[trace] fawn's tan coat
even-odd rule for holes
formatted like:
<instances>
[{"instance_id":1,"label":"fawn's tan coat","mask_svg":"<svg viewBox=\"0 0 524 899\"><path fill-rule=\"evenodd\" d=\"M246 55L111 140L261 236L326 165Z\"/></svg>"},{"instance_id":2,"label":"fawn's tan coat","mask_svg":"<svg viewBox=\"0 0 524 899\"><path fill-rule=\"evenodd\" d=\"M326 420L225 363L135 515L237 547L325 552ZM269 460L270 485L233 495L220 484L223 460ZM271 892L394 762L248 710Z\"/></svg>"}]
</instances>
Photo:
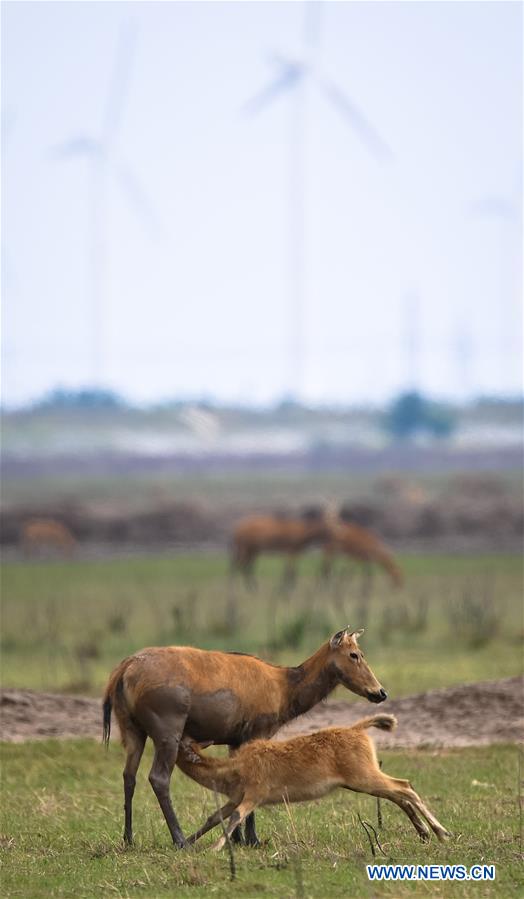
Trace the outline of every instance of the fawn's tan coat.
<instances>
[{"instance_id":1,"label":"fawn's tan coat","mask_svg":"<svg viewBox=\"0 0 524 899\"><path fill-rule=\"evenodd\" d=\"M407 780L390 777L379 768L373 741L365 731L371 726L390 731L396 724L396 719L388 714L367 718L348 728L331 728L283 741L257 740L244 746L230 758L212 758L203 754L198 744L185 737L176 763L183 772L202 785L229 797L229 801L209 817L205 824L188 839L193 843L209 830L229 818L224 834L214 846L219 850L237 826L257 807L282 802L298 802L320 798L339 787L388 799L397 804L408 816L421 837L427 839L430 832L420 816L424 817L440 840L450 835L424 804Z\"/></svg>"}]
</instances>

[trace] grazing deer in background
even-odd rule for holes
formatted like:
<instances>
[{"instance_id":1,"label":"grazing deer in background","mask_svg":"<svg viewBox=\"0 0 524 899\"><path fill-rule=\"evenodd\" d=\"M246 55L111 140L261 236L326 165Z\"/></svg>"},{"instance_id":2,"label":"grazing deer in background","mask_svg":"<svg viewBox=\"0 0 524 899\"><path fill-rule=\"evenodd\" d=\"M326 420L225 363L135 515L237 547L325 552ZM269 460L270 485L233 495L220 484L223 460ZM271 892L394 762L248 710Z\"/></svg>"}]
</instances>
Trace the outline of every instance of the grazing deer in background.
<instances>
[{"instance_id":1,"label":"grazing deer in background","mask_svg":"<svg viewBox=\"0 0 524 899\"><path fill-rule=\"evenodd\" d=\"M71 532L62 522L49 518L31 519L24 524L22 528L20 541L23 548L26 552L31 553L45 549L54 549L64 554L70 555L76 547L76 541Z\"/></svg>"},{"instance_id":2,"label":"grazing deer in background","mask_svg":"<svg viewBox=\"0 0 524 899\"><path fill-rule=\"evenodd\" d=\"M340 685L377 704L388 696L363 658L357 640L362 631L352 632L347 628L336 634L298 667L282 667L270 664L250 655L204 650L188 647L155 647L145 649L123 660L112 672L105 692L103 704L104 742L109 742L111 713L114 708L126 754L124 773L125 823L124 840L132 843L132 803L136 776L147 737L153 740L155 751L149 779L165 818L174 844L182 848L186 842L171 802L169 790L171 775L177 759L180 741L186 735L197 741L211 741L235 749L250 740L271 736L285 723L310 709ZM258 845L252 814L246 824L246 837L249 844Z\"/></svg>"},{"instance_id":3,"label":"grazing deer in background","mask_svg":"<svg viewBox=\"0 0 524 899\"><path fill-rule=\"evenodd\" d=\"M386 571L395 587L401 587L404 582L403 575L392 553L375 534L362 526L339 519L336 524L331 525L329 536L323 547L322 575L327 578L331 572L334 557L340 554L348 555L365 563L366 569L364 592L368 594L371 584L372 564L376 563Z\"/></svg>"},{"instance_id":4,"label":"grazing deer in background","mask_svg":"<svg viewBox=\"0 0 524 899\"><path fill-rule=\"evenodd\" d=\"M305 510L301 517L291 517L272 515L251 516L240 521L234 529L231 542L231 567L233 572L238 571L243 575L246 585L252 588L256 586L254 567L256 560L261 553L276 552L287 554L287 560L282 583L286 588L292 585L296 576L296 566L298 555L311 545L322 543L330 537L330 524L321 511L315 509Z\"/></svg>"},{"instance_id":5,"label":"grazing deer in background","mask_svg":"<svg viewBox=\"0 0 524 899\"><path fill-rule=\"evenodd\" d=\"M286 802L299 802L321 798L338 787L390 800L404 811L423 840L427 840L431 833L421 817L425 818L440 841L450 835L425 805L407 780L390 777L379 768L374 743L366 731L370 726L389 731L396 727L396 719L390 715L378 715L361 720L351 727L325 729L309 735L302 735L283 741L257 740L244 746L231 758L211 758L202 754L200 746L188 737L182 741L177 764L183 772L203 786L227 796L229 801L209 817L203 826L187 839L192 844L215 826L229 818L224 834L212 848L220 849L237 826L255 809L261 806Z\"/></svg>"}]
</instances>

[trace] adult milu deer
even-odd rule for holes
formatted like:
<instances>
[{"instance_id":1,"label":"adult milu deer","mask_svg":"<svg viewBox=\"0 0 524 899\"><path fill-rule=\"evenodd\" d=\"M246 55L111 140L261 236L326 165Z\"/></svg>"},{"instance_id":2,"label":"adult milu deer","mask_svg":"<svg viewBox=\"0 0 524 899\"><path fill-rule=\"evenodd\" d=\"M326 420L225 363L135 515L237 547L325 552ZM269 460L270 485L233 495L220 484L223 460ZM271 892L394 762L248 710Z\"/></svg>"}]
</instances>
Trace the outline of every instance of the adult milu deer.
<instances>
[{"instance_id":1,"label":"adult milu deer","mask_svg":"<svg viewBox=\"0 0 524 899\"><path fill-rule=\"evenodd\" d=\"M318 509L312 508L304 511L301 516L286 516L270 515L250 516L240 521L234 529L231 542L231 569L233 573L237 571L243 575L246 585L252 588L256 586L254 567L258 556L263 553L276 552L286 554L287 560L282 581L282 587L290 587L295 580L297 559L300 554L310 546L322 543L331 537L329 518Z\"/></svg>"},{"instance_id":2,"label":"adult milu deer","mask_svg":"<svg viewBox=\"0 0 524 899\"><path fill-rule=\"evenodd\" d=\"M263 661L252 655L202 650L189 647L156 647L144 649L123 660L110 675L103 702L104 742L109 740L112 708L115 712L126 754L124 773L125 826L124 841L132 843L132 803L136 776L147 737L153 740L155 751L149 779L165 818L174 844L182 849L186 842L172 804L169 791L171 775L177 759L180 740L189 734L193 740L227 745L233 750L253 739L272 736L284 723L307 711L341 685L372 702L379 703L387 698L387 694L365 661L356 641L362 632L346 628L337 633L298 667L281 667ZM252 814L246 822L246 839L249 845L259 845Z\"/></svg>"},{"instance_id":3,"label":"adult milu deer","mask_svg":"<svg viewBox=\"0 0 524 899\"><path fill-rule=\"evenodd\" d=\"M391 777L380 770L373 741L366 731L370 726L389 731L397 725L393 715L377 715L361 720L351 727L325 729L309 735L302 735L283 741L257 740L242 746L234 756L229 758L211 758L202 754L200 746L189 738L182 740L177 764L183 772L203 786L227 796L229 801L210 816L207 820L187 841L193 843L215 826L229 818L224 834L213 847L219 850L236 827L257 807L285 802L299 802L318 799L339 788L345 789L387 799L399 806L409 818L421 838L426 841L431 834L422 818L426 820L440 841L450 836L423 802L407 780Z\"/></svg>"}]
</instances>

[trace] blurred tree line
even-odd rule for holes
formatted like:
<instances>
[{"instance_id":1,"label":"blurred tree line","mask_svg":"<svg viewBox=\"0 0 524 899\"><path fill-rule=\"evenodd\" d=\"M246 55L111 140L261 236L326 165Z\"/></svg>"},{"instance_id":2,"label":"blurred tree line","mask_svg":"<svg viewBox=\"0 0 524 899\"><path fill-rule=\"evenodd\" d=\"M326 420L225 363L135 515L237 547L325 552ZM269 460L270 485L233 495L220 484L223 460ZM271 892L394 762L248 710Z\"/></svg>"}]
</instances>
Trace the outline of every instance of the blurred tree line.
<instances>
[{"instance_id":1,"label":"blurred tree line","mask_svg":"<svg viewBox=\"0 0 524 899\"><path fill-rule=\"evenodd\" d=\"M424 434L439 439L444 439L451 436L456 427L456 417L452 410L448 407L430 400L415 391L402 393L391 405L384 418L384 427L388 434L395 440L409 440Z\"/></svg>"},{"instance_id":2,"label":"blurred tree line","mask_svg":"<svg viewBox=\"0 0 524 899\"><path fill-rule=\"evenodd\" d=\"M120 415L133 415L145 420L157 415L158 421L172 421L186 409L206 411L215 415L224 429L275 426L283 426L301 429L315 429L318 441L328 440L331 426L365 427L387 435L392 442L411 442L421 437L437 440L444 440L452 436L457 429L474 425L482 427L515 427L524 425L524 403L521 397L480 397L465 403L438 402L415 390L400 393L387 407L381 409L367 404L354 405L330 404L315 406L286 397L264 407L222 402L208 397L194 398L177 396L169 400L145 405L133 403L110 389L86 386L80 389L56 388L28 406L11 411L15 415L79 414Z\"/></svg>"}]
</instances>

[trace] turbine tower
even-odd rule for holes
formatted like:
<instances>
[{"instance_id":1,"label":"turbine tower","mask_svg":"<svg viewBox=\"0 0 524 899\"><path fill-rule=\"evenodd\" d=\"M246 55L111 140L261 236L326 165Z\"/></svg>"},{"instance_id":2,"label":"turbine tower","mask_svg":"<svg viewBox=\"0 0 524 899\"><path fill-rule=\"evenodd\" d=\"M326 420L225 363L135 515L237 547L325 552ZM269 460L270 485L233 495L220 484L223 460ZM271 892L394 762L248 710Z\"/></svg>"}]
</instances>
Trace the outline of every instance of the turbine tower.
<instances>
[{"instance_id":1,"label":"turbine tower","mask_svg":"<svg viewBox=\"0 0 524 899\"><path fill-rule=\"evenodd\" d=\"M160 231L160 223L137 177L126 163L117 148L118 136L128 91L136 47L136 30L130 22L125 22L121 28L114 69L107 96L100 132L96 135L81 133L58 145L51 150L51 158L58 160L84 159L88 165L89 201L89 230L88 265L90 272L90 298L91 326L90 345L92 386L101 387L104 382L104 315L106 268L106 246L105 229L107 218L107 191L110 178L118 181L149 232L158 235Z\"/></svg>"},{"instance_id":2,"label":"turbine tower","mask_svg":"<svg viewBox=\"0 0 524 899\"><path fill-rule=\"evenodd\" d=\"M516 376L520 381L520 373L516 370L521 360L515 354L510 335L522 330L522 316L520 300L521 291L519 281L522 272L519 257L522 240L521 185L519 172L517 178L517 187L510 196L495 195L486 195L471 205L470 212L474 218L492 223L498 243L493 249L498 270L497 279L498 283L494 306L498 311L499 328L494 327L494 341L499 345L495 347L499 359L500 377L500 391L506 390L504 385L511 362L516 362L515 371ZM519 320L515 330L515 319Z\"/></svg>"},{"instance_id":3,"label":"turbine tower","mask_svg":"<svg viewBox=\"0 0 524 899\"><path fill-rule=\"evenodd\" d=\"M392 151L357 105L319 64L321 4L316 0L304 0L304 15L303 48L299 58L272 53L269 60L276 71L274 78L245 104L241 111L244 116L254 117L268 108L283 94L290 94L289 169L288 181L289 195L289 295L288 336L289 369L288 382L291 395L299 396L303 387L305 360L305 329L304 325L306 298L305 269L305 226L306 222L305 195L306 172L305 167L307 107L311 88L316 88L344 119L374 157L382 163L393 159Z\"/></svg>"},{"instance_id":4,"label":"turbine tower","mask_svg":"<svg viewBox=\"0 0 524 899\"><path fill-rule=\"evenodd\" d=\"M405 365L405 380L406 390L418 393L421 389L421 333L420 310L420 297L414 290L405 294L404 301L403 332L402 336Z\"/></svg>"}]
</instances>

